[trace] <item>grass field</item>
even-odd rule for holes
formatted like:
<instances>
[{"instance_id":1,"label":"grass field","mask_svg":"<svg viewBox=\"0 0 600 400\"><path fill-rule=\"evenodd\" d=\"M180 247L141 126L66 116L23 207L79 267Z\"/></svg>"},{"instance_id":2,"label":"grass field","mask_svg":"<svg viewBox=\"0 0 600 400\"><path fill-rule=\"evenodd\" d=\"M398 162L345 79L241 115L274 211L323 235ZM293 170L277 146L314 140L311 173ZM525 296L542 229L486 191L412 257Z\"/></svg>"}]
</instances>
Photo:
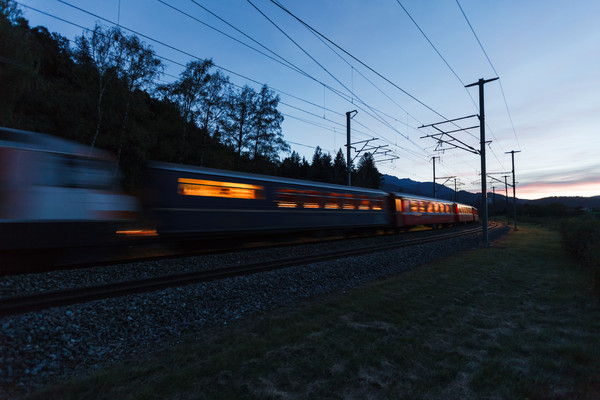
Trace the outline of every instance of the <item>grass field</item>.
<instances>
[{"instance_id":1,"label":"grass field","mask_svg":"<svg viewBox=\"0 0 600 400\"><path fill-rule=\"evenodd\" d=\"M592 281L581 268L562 252L557 232L527 224L488 248L461 253L361 289L314 300L291 311L283 310L200 332L191 332L186 344L147 360L117 365L109 369L46 389L30 397L37 399L322 399L474 399L487 398L510 399L600 399L600 309Z\"/></svg>"}]
</instances>

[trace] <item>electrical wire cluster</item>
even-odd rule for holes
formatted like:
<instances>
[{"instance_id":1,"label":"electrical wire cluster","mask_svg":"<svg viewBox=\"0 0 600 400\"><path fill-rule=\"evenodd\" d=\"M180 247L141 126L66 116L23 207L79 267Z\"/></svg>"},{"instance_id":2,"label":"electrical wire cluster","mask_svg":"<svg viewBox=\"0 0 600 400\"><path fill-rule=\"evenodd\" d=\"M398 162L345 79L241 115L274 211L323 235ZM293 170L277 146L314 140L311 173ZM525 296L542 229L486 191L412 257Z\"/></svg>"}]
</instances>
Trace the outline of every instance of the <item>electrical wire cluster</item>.
<instances>
[{"instance_id":1,"label":"electrical wire cluster","mask_svg":"<svg viewBox=\"0 0 600 400\"><path fill-rule=\"evenodd\" d=\"M237 87L247 84L260 86L266 84L281 97L282 113L288 121L293 120L312 129L331 133L335 144L337 135L341 135L339 148L344 147L346 134L345 115L347 110L355 109L359 111L358 116L352 123L352 141L370 140L377 139L381 148L386 148L386 159L400 159L412 163L414 177L418 180L431 180L429 176L418 175L416 171L420 171L432 160L432 150L437 146L431 146L431 142L412 139L423 133L416 128L425 125L407 109L424 109L444 121L454 122L372 66L377 62L363 60L296 14L279 0L246 0L247 11L255 13L265 23L259 29L269 26L279 35L278 40L290 47L295 48L304 59L293 59L257 38L256 32L252 34L242 28L239 23L233 22L196 0L190 0L190 6L185 10L173 0L155 0L164 7L165 12L174 13L221 37L226 38L232 45L232 51L236 51L240 46L263 57L265 63L275 63L279 69L290 71L298 76L298 80L306 81L323 88L323 105L315 97L307 99L293 93L288 89L279 88L236 70L243 66L227 67L215 60L215 67L239 80ZM182 49L182 44L168 43L165 39L132 29L120 23L120 0L117 22L65 0L54 0L77 12L136 35L158 47L156 54L168 67L164 77L173 80L177 79L176 74L185 68L185 63L163 55L167 52L172 52L193 60L212 58L211 54L198 54ZM397 108L395 112L385 111L377 107L360 92L354 89L354 73L369 86ZM441 175L457 175L456 168L463 165L475 173L478 160L467 154L459 154L455 151L451 156L454 169L447 163L442 162L439 166ZM400 0L396 0L399 7L408 17L454 76L464 88L465 83L420 26ZM20 0L17 4L25 8L87 31L92 29L63 16L33 7ZM335 71L322 60L324 48L346 69L350 70L352 75L351 82L339 74L339 64ZM456 4L494 73L498 74L460 3L456 0ZM303 36L298 34L300 27L324 46L318 51L302 42ZM325 150L335 154L337 150L322 143L302 143L286 140L293 145L313 149L318 145ZM501 169L506 170L493 148L499 144L488 125L487 130L492 134L494 146L489 146ZM504 91L500 83L503 98L517 144L518 140ZM337 104L345 104L347 109L339 110L324 103L328 95ZM394 160L385 163L387 169L396 170L405 177L411 175L405 170L399 171ZM223 27L218 27L206 21L206 17L216 20ZM476 103L469 91L465 89L476 109ZM467 131L472 140L479 138ZM240 6L245 3L241 0L234 6Z\"/></svg>"}]
</instances>

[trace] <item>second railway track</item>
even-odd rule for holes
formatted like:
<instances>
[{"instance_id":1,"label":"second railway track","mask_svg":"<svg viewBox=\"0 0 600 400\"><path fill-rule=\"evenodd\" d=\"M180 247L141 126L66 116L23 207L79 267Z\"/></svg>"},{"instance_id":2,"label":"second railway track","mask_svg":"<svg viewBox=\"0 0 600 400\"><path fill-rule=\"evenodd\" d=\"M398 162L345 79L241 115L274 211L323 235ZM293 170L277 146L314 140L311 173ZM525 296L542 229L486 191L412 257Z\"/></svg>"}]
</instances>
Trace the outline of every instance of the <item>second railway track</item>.
<instances>
[{"instance_id":1,"label":"second railway track","mask_svg":"<svg viewBox=\"0 0 600 400\"><path fill-rule=\"evenodd\" d=\"M115 297L136 293L150 292L172 287L257 273L300 265L310 264L377 252L381 252L403 247L433 242L477 233L481 231L481 226L456 232L446 232L428 237L415 239L407 239L391 243L379 244L312 255L291 257L268 261L229 266L207 270L184 272L142 279L135 279L98 285L43 292L41 293L7 297L0 299L0 316L14 315L33 311Z\"/></svg>"}]
</instances>

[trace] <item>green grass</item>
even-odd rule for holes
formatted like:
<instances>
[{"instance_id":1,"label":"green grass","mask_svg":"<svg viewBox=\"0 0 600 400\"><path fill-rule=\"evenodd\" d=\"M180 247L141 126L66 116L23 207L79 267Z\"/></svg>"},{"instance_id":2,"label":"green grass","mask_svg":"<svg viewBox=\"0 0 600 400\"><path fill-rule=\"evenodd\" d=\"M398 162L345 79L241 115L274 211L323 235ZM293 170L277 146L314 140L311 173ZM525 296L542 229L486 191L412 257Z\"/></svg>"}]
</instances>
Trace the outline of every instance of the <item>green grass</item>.
<instances>
[{"instance_id":1,"label":"green grass","mask_svg":"<svg viewBox=\"0 0 600 400\"><path fill-rule=\"evenodd\" d=\"M558 233L534 225L525 225L488 249L465 252L357 290L312 301L292 311L284 310L238 322L229 326L191 333L186 344L147 360L123 364L45 389L32 395L31 399L312 399L316 398L373 399L421 398L444 399L514 398L543 399L600 399L600 311L592 282L581 268L563 253Z\"/></svg>"}]
</instances>

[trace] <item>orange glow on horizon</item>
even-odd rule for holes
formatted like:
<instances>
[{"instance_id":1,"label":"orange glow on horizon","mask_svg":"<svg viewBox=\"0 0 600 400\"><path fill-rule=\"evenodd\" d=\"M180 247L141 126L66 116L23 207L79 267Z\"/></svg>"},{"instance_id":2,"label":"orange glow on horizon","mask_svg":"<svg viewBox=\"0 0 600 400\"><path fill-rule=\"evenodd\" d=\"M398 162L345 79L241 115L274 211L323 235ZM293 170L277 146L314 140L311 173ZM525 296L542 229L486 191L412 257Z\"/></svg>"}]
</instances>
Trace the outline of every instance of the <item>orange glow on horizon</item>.
<instances>
[{"instance_id":1,"label":"orange glow on horizon","mask_svg":"<svg viewBox=\"0 0 600 400\"><path fill-rule=\"evenodd\" d=\"M596 183L579 184L559 183L555 184L541 183L524 184L521 186L517 184L516 193L517 198L531 200L549 197L585 197L600 196L600 182ZM509 196L512 197L512 191L509 190Z\"/></svg>"}]
</instances>

